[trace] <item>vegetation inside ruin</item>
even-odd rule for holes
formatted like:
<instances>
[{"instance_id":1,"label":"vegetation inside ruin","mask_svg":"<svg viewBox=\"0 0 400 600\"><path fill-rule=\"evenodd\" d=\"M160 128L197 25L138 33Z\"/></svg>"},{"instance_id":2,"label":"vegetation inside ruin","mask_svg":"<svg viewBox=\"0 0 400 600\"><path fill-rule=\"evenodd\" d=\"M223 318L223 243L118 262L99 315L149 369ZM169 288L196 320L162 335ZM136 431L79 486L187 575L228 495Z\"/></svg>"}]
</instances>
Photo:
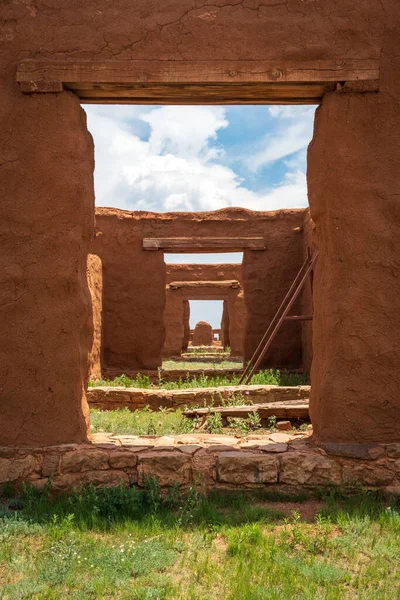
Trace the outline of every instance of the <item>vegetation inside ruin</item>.
<instances>
[{"instance_id":1,"label":"vegetation inside ruin","mask_svg":"<svg viewBox=\"0 0 400 600\"><path fill-rule=\"evenodd\" d=\"M221 375L209 376L202 373L193 374L188 372L185 378L181 378L177 381L163 381L161 374L157 383L152 384L148 376L139 374L133 379L124 374L111 380L104 379L96 381L89 382L89 386L133 387L134 388L157 388L170 390L174 389L193 388L201 388L227 386L238 385L240 379L240 375L234 376ZM305 373L295 373L284 371L269 369L260 371L253 376L250 382L251 385L267 385L290 386L307 385L309 376Z\"/></svg>"},{"instance_id":2,"label":"vegetation inside ruin","mask_svg":"<svg viewBox=\"0 0 400 600\"><path fill-rule=\"evenodd\" d=\"M224 427L220 413L211 413L204 419L200 418L192 419L186 418L181 409L162 409L156 413L148 408L132 412L125 408L120 410L106 411L91 409L90 413L91 433L98 433L105 432L117 435L165 435L193 433L207 433L245 436L250 433L268 434L276 431L276 418L272 416L268 419L268 423L262 424L257 412L253 412L246 418L228 418L228 423ZM247 403L241 394L237 394L223 404L236 406ZM298 424L298 429L306 431L310 428L308 423Z\"/></svg>"},{"instance_id":3,"label":"vegetation inside ruin","mask_svg":"<svg viewBox=\"0 0 400 600\"><path fill-rule=\"evenodd\" d=\"M220 346L193 346L189 345L186 354L194 355L209 354L223 354L229 357L231 350L228 346L224 349Z\"/></svg>"},{"instance_id":4,"label":"vegetation inside ruin","mask_svg":"<svg viewBox=\"0 0 400 600\"><path fill-rule=\"evenodd\" d=\"M241 369L243 365L243 360L230 358L227 360L223 360L219 362L208 360L188 361L169 360L163 361L162 370L196 370L229 369Z\"/></svg>"},{"instance_id":5,"label":"vegetation inside ruin","mask_svg":"<svg viewBox=\"0 0 400 600\"><path fill-rule=\"evenodd\" d=\"M302 492L289 496L266 489L246 492L214 492L205 497L194 487L183 496L176 485L162 495L156 479L150 479L143 491L121 486L96 489L90 486L67 497L51 499L46 488L41 492L27 487L19 498L11 497L10 486L4 486L0 512L0 597L4 600L50 600L67 599L82 600L111 598L121 600L203 600L207 599L242 600L386 600L398 598L400 593L400 571L397 564L400 551L400 508L395 499L384 500L375 493L359 491L351 497L338 488L319 494L317 498L309 498Z\"/></svg>"}]
</instances>

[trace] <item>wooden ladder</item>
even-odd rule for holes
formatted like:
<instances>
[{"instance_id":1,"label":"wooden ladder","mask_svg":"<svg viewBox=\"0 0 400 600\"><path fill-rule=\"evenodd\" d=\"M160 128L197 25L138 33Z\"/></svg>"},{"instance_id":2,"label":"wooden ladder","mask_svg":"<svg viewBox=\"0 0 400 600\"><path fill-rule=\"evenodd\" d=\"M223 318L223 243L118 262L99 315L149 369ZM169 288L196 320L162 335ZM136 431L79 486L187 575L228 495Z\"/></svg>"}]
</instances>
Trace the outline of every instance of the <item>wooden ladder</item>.
<instances>
[{"instance_id":1,"label":"wooden ladder","mask_svg":"<svg viewBox=\"0 0 400 600\"><path fill-rule=\"evenodd\" d=\"M294 303L302 290L307 279L311 274L318 256L318 251L312 256L308 256L303 264L279 308L262 338L258 346L246 367L238 384L248 384L254 374L257 370L266 353L284 321L299 321L312 320L312 315L298 315L289 316L288 314Z\"/></svg>"}]
</instances>

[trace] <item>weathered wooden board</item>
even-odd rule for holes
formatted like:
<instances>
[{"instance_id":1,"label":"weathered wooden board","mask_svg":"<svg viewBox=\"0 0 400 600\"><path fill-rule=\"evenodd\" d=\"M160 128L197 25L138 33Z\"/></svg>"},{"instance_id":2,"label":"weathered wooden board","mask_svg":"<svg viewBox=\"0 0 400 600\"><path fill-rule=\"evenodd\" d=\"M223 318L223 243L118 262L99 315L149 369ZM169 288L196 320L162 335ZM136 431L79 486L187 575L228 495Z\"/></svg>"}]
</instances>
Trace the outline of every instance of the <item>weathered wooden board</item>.
<instances>
[{"instance_id":1,"label":"weathered wooden board","mask_svg":"<svg viewBox=\"0 0 400 600\"><path fill-rule=\"evenodd\" d=\"M181 289L194 289L211 288L209 289L231 288L235 289L240 288L240 283L236 280L223 280L219 281L181 281L171 282L167 287L172 290Z\"/></svg>"},{"instance_id":2,"label":"weathered wooden board","mask_svg":"<svg viewBox=\"0 0 400 600\"><path fill-rule=\"evenodd\" d=\"M309 400L301 399L303 400L295 400L271 403L249 405L245 406L212 407L208 408L189 409L184 411L184 415L189 418L194 418L209 414L221 413L221 416L225 419L229 417L236 418L246 418L256 410L261 419L265 419L274 416L280 419L300 419L309 420Z\"/></svg>"},{"instance_id":3,"label":"weathered wooden board","mask_svg":"<svg viewBox=\"0 0 400 600\"><path fill-rule=\"evenodd\" d=\"M239 252L248 249L258 251L266 250L264 239L260 237L248 237L242 238L228 237L224 238L194 237L188 238L143 238L143 250L152 251L156 251L160 250L175 253L228 252Z\"/></svg>"},{"instance_id":4,"label":"weathered wooden board","mask_svg":"<svg viewBox=\"0 0 400 600\"><path fill-rule=\"evenodd\" d=\"M24 60L18 64L17 77L22 93L58 92L65 88L74 91L85 103L157 103L161 104L200 103L253 103L296 103L300 104L319 103L325 92L334 90L337 83L368 81L370 90L378 90L379 64L378 59L347 59L341 60L291 61L264 60L250 61L177 61L159 60L105 61L62 61Z\"/></svg>"}]
</instances>

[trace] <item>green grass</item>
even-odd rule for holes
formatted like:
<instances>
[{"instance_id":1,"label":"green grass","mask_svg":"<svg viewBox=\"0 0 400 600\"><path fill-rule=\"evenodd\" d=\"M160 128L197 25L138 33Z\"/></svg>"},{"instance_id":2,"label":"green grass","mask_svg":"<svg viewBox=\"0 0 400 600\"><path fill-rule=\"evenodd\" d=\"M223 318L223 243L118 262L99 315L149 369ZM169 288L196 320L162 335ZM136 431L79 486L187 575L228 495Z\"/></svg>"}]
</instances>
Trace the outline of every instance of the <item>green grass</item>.
<instances>
[{"instance_id":1,"label":"green grass","mask_svg":"<svg viewBox=\"0 0 400 600\"><path fill-rule=\"evenodd\" d=\"M212 377L201 374L195 375L188 373L184 379L181 378L177 381L171 382L160 380L156 385L152 385L148 377L139 374L134 380L125 375L123 375L112 380L107 380L93 381L89 382L89 387L98 386L113 386L169 389L200 388L226 386L238 384L240 376L232 377L217 375ZM270 385L289 386L306 385L308 380L307 374L303 373L293 373L271 369L267 369L259 372L252 377L250 384L255 385Z\"/></svg>"},{"instance_id":2,"label":"green grass","mask_svg":"<svg viewBox=\"0 0 400 600\"><path fill-rule=\"evenodd\" d=\"M103 411L92 408L90 412L91 433L107 432L116 435L169 435L195 432L202 421L200 418L190 419L185 417L181 409L162 409L156 413L147 408L132 412L128 408L111 411ZM276 430L276 419L271 416L267 427L262 426L258 413L253 412L246 418L230 418L227 426L223 427L220 413L210 414L207 418L204 428L203 433L223 433L229 435L236 435L245 436L249 433L254 432L262 434L270 433ZM224 402L224 405L242 405L247 403L246 398L237 394L234 397Z\"/></svg>"},{"instance_id":3,"label":"green grass","mask_svg":"<svg viewBox=\"0 0 400 600\"><path fill-rule=\"evenodd\" d=\"M233 360L224 360L220 362L210 361L208 358L207 361L195 361L191 362L185 361L164 361L161 369L168 370L192 370L201 369L205 370L218 369L241 369L243 365L243 361L241 359Z\"/></svg>"},{"instance_id":4,"label":"green grass","mask_svg":"<svg viewBox=\"0 0 400 600\"><path fill-rule=\"evenodd\" d=\"M382 501L376 494L365 493L349 498L339 492L327 496L314 521L306 524L300 517L302 503L292 505L284 517L284 500L304 500L304 494L291 498L269 492L214 493L205 498L194 488L184 497L174 485L166 496L161 495L156 481L150 480L144 492L122 486L97 490L91 487L66 497L50 500L46 492L38 493L28 489L21 499L4 500L0 521L0 599L5 600L31 599L36 600L95 600L107 598L124 600L393 600L400 597L400 572L398 565L400 550L400 518L398 505L391 501ZM7 505L21 510L10 512Z\"/></svg>"},{"instance_id":5,"label":"green grass","mask_svg":"<svg viewBox=\"0 0 400 600\"><path fill-rule=\"evenodd\" d=\"M145 409L132 412L126 408L121 410L105 411L91 409L90 414L91 433L103 432L107 432L119 435L163 435L187 433L192 430L193 424L191 420L184 417L180 409L172 410L161 409L158 413Z\"/></svg>"}]
</instances>

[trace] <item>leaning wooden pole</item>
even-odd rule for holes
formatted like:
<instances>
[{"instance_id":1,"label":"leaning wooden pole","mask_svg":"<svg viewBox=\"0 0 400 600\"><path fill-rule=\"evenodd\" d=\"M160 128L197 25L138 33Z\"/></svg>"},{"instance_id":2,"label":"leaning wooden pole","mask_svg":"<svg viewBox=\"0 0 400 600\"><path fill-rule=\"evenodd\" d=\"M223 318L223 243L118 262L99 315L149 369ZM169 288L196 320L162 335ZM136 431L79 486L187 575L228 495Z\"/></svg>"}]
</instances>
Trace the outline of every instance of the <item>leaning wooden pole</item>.
<instances>
[{"instance_id":1,"label":"leaning wooden pole","mask_svg":"<svg viewBox=\"0 0 400 600\"><path fill-rule=\"evenodd\" d=\"M318 255L318 250L314 255L309 263L307 268L296 288L292 296L265 344L259 354L253 366L247 375L244 383L247 385L260 364L272 342L291 308L298 297L304 285L316 262ZM276 317L274 317L272 323L276 322ZM267 331L271 329L270 325Z\"/></svg>"},{"instance_id":2,"label":"leaning wooden pole","mask_svg":"<svg viewBox=\"0 0 400 600\"><path fill-rule=\"evenodd\" d=\"M299 282L302 275L307 266L310 262L310 258L308 257L303 264L300 269L287 293L284 299L279 307L270 324L268 328L264 334L261 340L247 365L239 381L239 385L243 383L254 362L257 360L259 353L262 349L273 327L273 326L280 314L284 309L286 303L290 298L291 295L294 291Z\"/></svg>"}]
</instances>

